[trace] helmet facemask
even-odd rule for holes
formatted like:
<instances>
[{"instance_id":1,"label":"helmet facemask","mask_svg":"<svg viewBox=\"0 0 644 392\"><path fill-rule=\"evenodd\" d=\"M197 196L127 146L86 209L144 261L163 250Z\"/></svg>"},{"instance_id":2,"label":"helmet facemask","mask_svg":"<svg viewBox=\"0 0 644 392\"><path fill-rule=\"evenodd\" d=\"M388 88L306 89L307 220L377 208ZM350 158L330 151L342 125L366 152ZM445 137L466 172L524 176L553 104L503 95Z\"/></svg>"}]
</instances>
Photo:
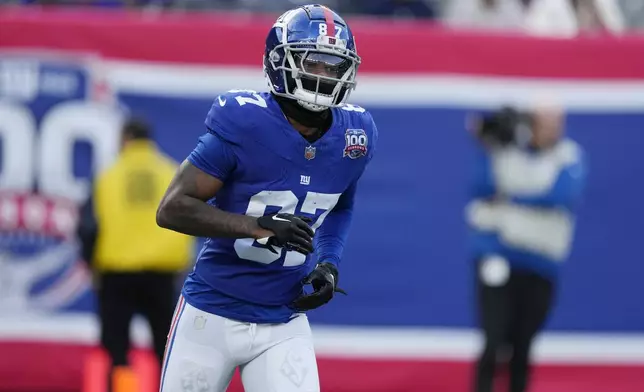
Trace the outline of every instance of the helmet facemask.
<instances>
[{"instance_id":1,"label":"helmet facemask","mask_svg":"<svg viewBox=\"0 0 644 392\"><path fill-rule=\"evenodd\" d=\"M278 95L297 100L300 105L311 111L322 111L330 107L340 106L345 102L356 85L356 74L360 59L355 52L345 48L346 44L342 39L326 36L320 36L317 43L290 43L278 45L270 52L267 66L273 67L271 69L281 71L285 81L286 89L285 93L272 92Z\"/></svg>"}]
</instances>

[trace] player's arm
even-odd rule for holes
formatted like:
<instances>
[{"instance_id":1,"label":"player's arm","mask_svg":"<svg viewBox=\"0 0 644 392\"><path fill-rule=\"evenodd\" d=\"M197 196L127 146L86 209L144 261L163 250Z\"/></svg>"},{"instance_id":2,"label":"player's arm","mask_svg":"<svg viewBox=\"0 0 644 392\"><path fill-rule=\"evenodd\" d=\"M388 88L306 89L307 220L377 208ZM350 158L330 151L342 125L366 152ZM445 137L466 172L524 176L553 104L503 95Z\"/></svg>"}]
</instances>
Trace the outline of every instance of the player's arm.
<instances>
[{"instance_id":1,"label":"player's arm","mask_svg":"<svg viewBox=\"0 0 644 392\"><path fill-rule=\"evenodd\" d=\"M201 137L197 146L182 164L170 184L157 210L157 222L159 226L189 235L201 237L251 238L262 239L264 244L270 246L275 245L307 254L313 251L312 239L313 233L305 220L290 214L275 214L258 218L224 211L206 203L216 196L223 186L225 181L235 170L237 163L236 157L228 143L213 133L207 133Z\"/></svg>"},{"instance_id":2,"label":"player's arm","mask_svg":"<svg viewBox=\"0 0 644 392\"><path fill-rule=\"evenodd\" d=\"M296 299L292 305L296 310L303 311L311 310L320 307L331 300L336 292L346 293L338 287L339 274L338 269L351 222L353 213L353 208L357 185L357 180L342 194L337 204L327 216L323 224L316 233L316 251L318 255L318 263L313 271L303 283L312 285L314 289L312 293L303 295Z\"/></svg>"},{"instance_id":3,"label":"player's arm","mask_svg":"<svg viewBox=\"0 0 644 392\"><path fill-rule=\"evenodd\" d=\"M336 292L346 293L338 287L338 268L347 238L352 219L357 188L357 184L361 177L362 172L341 195L336 205L330 212L316 233L316 251L318 255L318 265L303 283L312 285L314 289L312 293L302 295L295 300L292 305L296 310L303 311L314 309L323 305L330 301ZM366 162L365 169L373 157L376 149L378 134L377 127L368 113L363 116L364 129L370 130L370 147Z\"/></svg>"},{"instance_id":4,"label":"player's arm","mask_svg":"<svg viewBox=\"0 0 644 392\"><path fill-rule=\"evenodd\" d=\"M270 237L273 233L260 227L254 217L226 212L207 203L208 200L212 199L223 186L223 181L201 170L187 160L181 165L170 184L159 206L157 213L157 222L159 226L189 235L201 237L259 238Z\"/></svg>"},{"instance_id":5,"label":"player's arm","mask_svg":"<svg viewBox=\"0 0 644 392\"><path fill-rule=\"evenodd\" d=\"M325 262L330 263L337 268L340 262L352 220L354 201L357 188L357 181L352 183L349 187L341 196L338 202L331 212L327 216L323 225L319 228L316 234L316 249L320 262Z\"/></svg>"}]
</instances>

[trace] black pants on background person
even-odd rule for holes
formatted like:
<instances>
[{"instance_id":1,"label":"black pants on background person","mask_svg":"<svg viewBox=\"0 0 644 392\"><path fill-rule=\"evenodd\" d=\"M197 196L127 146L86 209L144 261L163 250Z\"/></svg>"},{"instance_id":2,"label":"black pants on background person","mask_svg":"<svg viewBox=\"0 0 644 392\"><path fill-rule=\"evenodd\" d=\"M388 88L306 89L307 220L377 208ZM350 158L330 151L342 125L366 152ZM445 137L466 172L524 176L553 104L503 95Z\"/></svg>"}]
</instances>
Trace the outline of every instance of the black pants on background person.
<instances>
[{"instance_id":1,"label":"black pants on background person","mask_svg":"<svg viewBox=\"0 0 644 392\"><path fill-rule=\"evenodd\" d=\"M509 392L525 392L528 384L530 372L530 350L534 339L546 320L552 306L554 291L554 283L534 273L518 271L508 269L507 274L502 281L486 278L483 265L479 265L477 281L478 311L479 320L484 336L484 348L478 360L476 368L475 392L492 392L497 365L502 360L505 353L509 354Z\"/></svg>"},{"instance_id":2,"label":"black pants on background person","mask_svg":"<svg viewBox=\"0 0 644 392\"><path fill-rule=\"evenodd\" d=\"M111 358L113 366L128 366L128 360L127 356L130 346L130 326L134 313L143 315L148 321L152 334L153 348L160 365L163 360L165 345L167 336L174 310L177 294L175 288L176 279L173 273L142 272L138 273L104 273L99 276L98 300L101 331L101 343Z\"/></svg>"}]
</instances>

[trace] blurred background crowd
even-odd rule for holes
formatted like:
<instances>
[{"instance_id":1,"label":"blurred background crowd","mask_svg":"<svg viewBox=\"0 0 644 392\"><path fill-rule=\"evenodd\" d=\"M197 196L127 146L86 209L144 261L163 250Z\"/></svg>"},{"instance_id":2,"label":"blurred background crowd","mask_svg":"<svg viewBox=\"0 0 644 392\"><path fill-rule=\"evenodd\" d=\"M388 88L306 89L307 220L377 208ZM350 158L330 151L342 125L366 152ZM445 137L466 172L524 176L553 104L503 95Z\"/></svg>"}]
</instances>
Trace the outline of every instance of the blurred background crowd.
<instances>
[{"instance_id":1,"label":"blurred background crowd","mask_svg":"<svg viewBox=\"0 0 644 392\"><path fill-rule=\"evenodd\" d=\"M520 31L541 35L570 36L579 32L620 34L625 31L642 29L644 25L644 1L638 0L356 0L350 1L330 0L325 3L343 14L353 14L386 17L428 19L437 20L449 26ZM140 7L148 9L200 10L233 10L243 12L278 12L308 2L301 0L100 0L0 0L0 4L31 5L84 5L115 8L128 7Z\"/></svg>"}]
</instances>

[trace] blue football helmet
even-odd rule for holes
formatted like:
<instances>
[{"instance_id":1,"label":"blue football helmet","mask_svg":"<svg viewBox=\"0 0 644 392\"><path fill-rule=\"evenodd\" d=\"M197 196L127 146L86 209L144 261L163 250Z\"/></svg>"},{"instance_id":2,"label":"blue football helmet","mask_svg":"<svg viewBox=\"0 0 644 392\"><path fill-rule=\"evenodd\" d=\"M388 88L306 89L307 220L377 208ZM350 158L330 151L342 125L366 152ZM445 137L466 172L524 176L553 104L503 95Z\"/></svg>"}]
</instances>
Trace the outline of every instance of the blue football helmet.
<instances>
[{"instance_id":1,"label":"blue football helmet","mask_svg":"<svg viewBox=\"0 0 644 392\"><path fill-rule=\"evenodd\" d=\"M267 36L263 60L264 72L272 92L276 95L296 100L304 108L314 111L321 111L331 107L340 106L345 102L356 85L356 72L361 61L357 53L353 34L345 21L336 13L325 6L315 4L302 6L288 11L279 17Z\"/></svg>"}]
</instances>

